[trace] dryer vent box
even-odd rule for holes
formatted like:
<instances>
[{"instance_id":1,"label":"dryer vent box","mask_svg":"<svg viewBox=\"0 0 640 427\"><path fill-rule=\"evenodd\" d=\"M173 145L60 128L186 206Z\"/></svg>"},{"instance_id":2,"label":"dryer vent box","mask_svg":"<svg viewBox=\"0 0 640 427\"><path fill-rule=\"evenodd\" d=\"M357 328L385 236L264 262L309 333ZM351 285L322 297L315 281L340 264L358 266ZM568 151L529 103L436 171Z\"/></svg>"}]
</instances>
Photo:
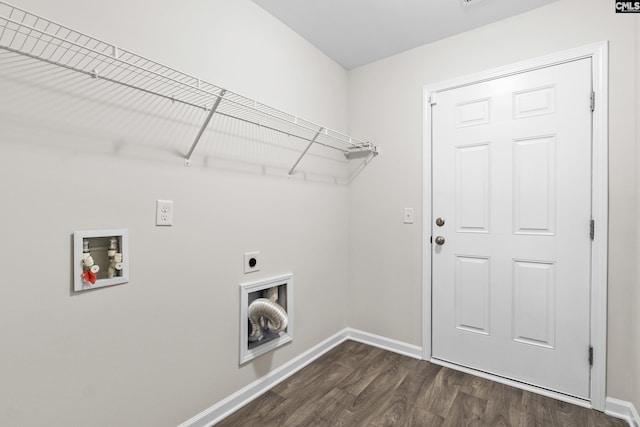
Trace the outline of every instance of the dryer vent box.
<instances>
[{"instance_id":1,"label":"dryer vent box","mask_svg":"<svg viewBox=\"0 0 640 427\"><path fill-rule=\"evenodd\" d=\"M240 361L241 365L257 357L293 340L293 274L288 274L265 280L240 285ZM266 318L261 319L265 327L264 332L258 340L251 340L252 327L248 315L250 305L259 298L268 298L277 294L277 304L286 312L287 324L285 329L276 333L269 330Z\"/></svg>"}]
</instances>

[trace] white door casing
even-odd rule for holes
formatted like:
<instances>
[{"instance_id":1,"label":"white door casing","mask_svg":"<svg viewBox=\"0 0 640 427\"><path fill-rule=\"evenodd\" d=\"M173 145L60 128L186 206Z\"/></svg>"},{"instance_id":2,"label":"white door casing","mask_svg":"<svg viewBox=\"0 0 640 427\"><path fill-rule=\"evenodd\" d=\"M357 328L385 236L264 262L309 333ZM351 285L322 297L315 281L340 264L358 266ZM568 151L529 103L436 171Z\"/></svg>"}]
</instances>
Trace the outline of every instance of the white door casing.
<instances>
[{"instance_id":1,"label":"white door casing","mask_svg":"<svg viewBox=\"0 0 640 427\"><path fill-rule=\"evenodd\" d=\"M606 43L586 47L425 88L425 172L434 163L433 175L425 173L424 320L424 359L438 358L586 399L595 409L604 409L606 314ZM576 135L577 146L566 147L566 133L576 127L571 121L588 125ZM588 108L592 74L597 101L592 128ZM582 99L569 108L566 89L579 85ZM432 266L430 235L442 235L447 240L443 246L434 245ZM432 114L449 125L448 135L432 125ZM454 146L438 148L435 136L458 140ZM589 242L588 227L590 216L597 222L593 244ZM587 361L589 343L594 345L594 365L590 370ZM455 311L436 303L446 300L457 302ZM432 224L435 217L446 215L443 227ZM569 206L585 218L565 212ZM432 201L437 210L446 205L446 212L432 211ZM503 135L503 143L494 139L496 133ZM593 148L588 146L593 128ZM571 264L587 268L566 268ZM560 112L570 114L557 118Z\"/></svg>"}]
</instances>

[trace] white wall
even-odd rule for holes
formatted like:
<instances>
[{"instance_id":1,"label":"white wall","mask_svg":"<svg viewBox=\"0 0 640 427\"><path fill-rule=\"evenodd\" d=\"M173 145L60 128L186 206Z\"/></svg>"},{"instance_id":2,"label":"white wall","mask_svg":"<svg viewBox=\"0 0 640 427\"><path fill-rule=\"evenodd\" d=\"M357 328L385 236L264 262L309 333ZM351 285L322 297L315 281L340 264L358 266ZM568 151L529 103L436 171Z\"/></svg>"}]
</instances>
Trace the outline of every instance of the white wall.
<instances>
[{"instance_id":1,"label":"white wall","mask_svg":"<svg viewBox=\"0 0 640 427\"><path fill-rule=\"evenodd\" d=\"M634 346L632 354L633 354L634 389L633 401L636 410L640 409L640 310L637 309L640 305L640 225L639 219L640 209L640 149L637 148L640 143L640 15L636 15L635 24L635 93L636 97L635 106L635 117L634 121L636 146L636 215L635 214L637 231L636 244L636 280L634 288L635 292L633 300L633 317L632 319L634 335L632 339Z\"/></svg>"},{"instance_id":2,"label":"white wall","mask_svg":"<svg viewBox=\"0 0 640 427\"><path fill-rule=\"evenodd\" d=\"M422 90L425 85L604 40L610 41L610 135L610 225L608 352L607 395L627 400L632 399L633 382L640 374L632 365L632 296L636 282L635 183L634 175L635 159L633 122L638 119L634 112L634 94L628 85L638 77L634 70L634 16L614 14L613 3L599 0L561 0L552 4L506 20L424 46L350 71L350 133L365 135L383 147L374 167L364 170L350 188L350 273L349 326L421 346L422 186ZM417 210L415 225L403 225L402 207L413 207Z\"/></svg>"},{"instance_id":3,"label":"white wall","mask_svg":"<svg viewBox=\"0 0 640 427\"><path fill-rule=\"evenodd\" d=\"M56 73L33 71L39 78L31 82L30 72L18 73L0 67L3 98L0 114L0 188L3 210L0 226L0 342L0 426L176 426L347 326L348 224L348 189L330 176L347 168L343 163L314 156L300 164L302 170L315 169L315 178L287 180L281 172L290 163L291 154L256 143L230 148L231 158L216 159L215 141L208 141L195 153L193 167L185 168L181 158L196 133L188 126L169 139L162 135L172 122L134 111L122 111L118 106L131 95L109 95L116 108L88 100L101 83L85 77L70 79ZM59 0L14 0L17 5L176 68L338 130L346 130L348 73L248 0L137 1ZM239 284L288 272L295 273L295 341L239 368ZM130 232L130 283L75 295L71 295L71 235L74 230L122 228ZM175 225L170 228L154 227L156 198L175 200ZM255 250L262 251L262 271L246 276L242 272L242 253ZM332 172L322 177L324 165Z\"/></svg>"}]
</instances>

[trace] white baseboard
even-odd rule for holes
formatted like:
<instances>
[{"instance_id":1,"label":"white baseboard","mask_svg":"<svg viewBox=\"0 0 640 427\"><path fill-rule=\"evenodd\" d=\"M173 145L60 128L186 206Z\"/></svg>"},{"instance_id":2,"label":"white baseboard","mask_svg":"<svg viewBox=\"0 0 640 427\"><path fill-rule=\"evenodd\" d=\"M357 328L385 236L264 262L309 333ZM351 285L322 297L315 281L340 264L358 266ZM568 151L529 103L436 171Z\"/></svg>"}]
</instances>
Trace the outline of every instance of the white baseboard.
<instances>
[{"instance_id":1,"label":"white baseboard","mask_svg":"<svg viewBox=\"0 0 640 427\"><path fill-rule=\"evenodd\" d=\"M347 328L344 330L347 334L346 338L351 340L387 350L410 357L417 359L422 359L422 347L409 344L359 330L351 328Z\"/></svg>"},{"instance_id":2,"label":"white baseboard","mask_svg":"<svg viewBox=\"0 0 640 427\"><path fill-rule=\"evenodd\" d=\"M627 421L631 427L636 427L640 426L640 416L637 411L633 404L630 402L608 397L606 399L606 403L605 414L618 418L623 419Z\"/></svg>"},{"instance_id":3,"label":"white baseboard","mask_svg":"<svg viewBox=\"0 0 640 427\"><path fill-rule=\"evenodd\" d=\"M261 395L341 343L349 339L355 341L370 345L418 359L422 359L422 351L420 347L350 328L345 328L302 354L236 392L197 415L179 425L178 427L208 427L212 426L243 406Z\"/></svg>"}]
</instances>

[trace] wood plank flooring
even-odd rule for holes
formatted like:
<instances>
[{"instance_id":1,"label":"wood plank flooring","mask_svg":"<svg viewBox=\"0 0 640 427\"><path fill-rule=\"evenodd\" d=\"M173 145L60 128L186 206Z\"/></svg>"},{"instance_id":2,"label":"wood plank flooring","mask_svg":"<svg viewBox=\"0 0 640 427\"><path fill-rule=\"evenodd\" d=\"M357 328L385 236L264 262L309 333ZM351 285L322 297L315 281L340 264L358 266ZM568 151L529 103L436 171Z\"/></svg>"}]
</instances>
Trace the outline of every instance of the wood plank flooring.
<instances>
[{"instance_id":1,"label":"wood plank flooring","mask_svg":"<svg viewBox=\"0 0 640 427\"><path fill-rule=\"evenodd\" d=\"M436 365L352 341L346 341L247 405L221 421L217 426L374 426L574 426L578 427L601 426L629 426L625 421L610 417L600 412L580 407Z\"/></svg>"}]
</instances>

